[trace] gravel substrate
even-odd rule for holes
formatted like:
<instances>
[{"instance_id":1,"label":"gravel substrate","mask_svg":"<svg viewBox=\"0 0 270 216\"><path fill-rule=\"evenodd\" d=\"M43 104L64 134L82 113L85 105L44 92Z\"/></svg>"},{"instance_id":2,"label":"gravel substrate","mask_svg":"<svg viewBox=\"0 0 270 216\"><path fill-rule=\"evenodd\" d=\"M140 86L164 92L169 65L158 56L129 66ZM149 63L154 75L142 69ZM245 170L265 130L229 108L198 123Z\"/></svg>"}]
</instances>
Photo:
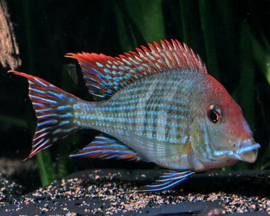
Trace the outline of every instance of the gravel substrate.
<instances>
[{"instance_id":1,"label":"gravel substrate","mask_svg":"<svg viewBox=\"0 0 270 216\"><path fill-rule=\"evenodd\" d=\"M117 170L109 169L107 170L88 170L83 172L79 172L59 181L56 181L46 187L25 195L21 195L21 186L11 183L3 178L0 182L1 186L0 199L0 215L107 215L196 215L220 215L224 214L237 215L242 212L245 215L266 215L270 214L270 180L269 182L270 171L225 172L210 172L194 175L176 188L154 193L139 193L135 191L139 186L144 185L153 181L163 172L159 170ZM9 191L13 186L15 190L15 195Z\"/></svg>"}]
</instances>

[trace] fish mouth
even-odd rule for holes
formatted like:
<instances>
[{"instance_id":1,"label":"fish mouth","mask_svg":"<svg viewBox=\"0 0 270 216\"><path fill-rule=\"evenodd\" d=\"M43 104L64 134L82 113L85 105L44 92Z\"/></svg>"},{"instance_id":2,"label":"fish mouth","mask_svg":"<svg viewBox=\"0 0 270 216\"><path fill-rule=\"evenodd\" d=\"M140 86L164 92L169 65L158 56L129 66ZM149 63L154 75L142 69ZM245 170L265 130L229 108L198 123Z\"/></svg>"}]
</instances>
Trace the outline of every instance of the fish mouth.
<instances>
[{"instance_id":1,"label":"fish mouth","mask_svg":"<svg viewBox=\"0 0 270 216\"><path fill-rule=\"evenodd\" d=\"M222 151L214 151L214 155L217 156L221 156L225 154L226 154L231 158L237 159L238 160L245 161L250 163L254 163L257 158L258 152L258 148L262 147L257 143L253 140L255 139L248 139L250 140L240 141L237 143L232 151L228 150Z\"/></svg>"},{"instance_id":2,"label":"fish mouth","mask_svg":"<svg viewBox=\"0 0 270 216\"><path fill-rule=\"evenodd\" d=\"M244 161L251 163L255 162L256 158L257 158L258 150L261 146L257 143L253 140L255 139L250 139L248 140L247 140L240 142L237 143L233 152L235 153L231 156L233 156L238 159Z\"/></svg>"}]
</instances>

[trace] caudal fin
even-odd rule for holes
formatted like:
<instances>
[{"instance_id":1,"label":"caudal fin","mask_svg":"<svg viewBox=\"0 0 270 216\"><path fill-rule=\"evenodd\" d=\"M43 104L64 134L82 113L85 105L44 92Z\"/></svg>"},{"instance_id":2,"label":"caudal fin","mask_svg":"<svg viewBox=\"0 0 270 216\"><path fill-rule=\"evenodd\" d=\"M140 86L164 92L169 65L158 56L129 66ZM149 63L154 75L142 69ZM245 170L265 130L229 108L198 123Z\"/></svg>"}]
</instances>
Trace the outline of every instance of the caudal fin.
<instances>
[{"instance_id":1,"label":"caudal fin","mask_svg":"<svg viewBox=\"0 0 270 216\"><path fill-rule=\"evenodd\" d=\"M33 106L35 110L37 118L37 126L33 140L32 145L32 150L30 154L26 159L30 158L40 151L49 147L56 141L74 132L79 130L78 126L73 123L74 116L73 115L73 105L80 99L73 95L68 93L64 91L44 80L34 76L27 74L15 71L8 71L17 75L22 76L27 78L29 83L29 96L32 101Z\"/></svg>"}]
</instances>

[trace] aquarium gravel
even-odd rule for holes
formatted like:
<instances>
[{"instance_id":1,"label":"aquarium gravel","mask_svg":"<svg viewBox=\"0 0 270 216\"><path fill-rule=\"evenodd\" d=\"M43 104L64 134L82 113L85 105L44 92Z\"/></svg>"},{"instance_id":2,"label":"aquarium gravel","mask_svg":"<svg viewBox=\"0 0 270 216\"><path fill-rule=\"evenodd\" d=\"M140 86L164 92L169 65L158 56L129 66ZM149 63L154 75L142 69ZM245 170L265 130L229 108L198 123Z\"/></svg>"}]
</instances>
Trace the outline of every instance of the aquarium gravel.
<instances>
[{"instance_id":1,"label":"aquarium gravel","mask_svg":"<svg viewBox=\"0 0 270 216\"><path fill-rule=\"evenodd\" d=\"M7 179L7 175L0 173L0 208L4 206L7 203L15 203L17 198L19 198L23 193L23 187L20 185L14 182Z\"/></svg>"},{"instance_id":2,"label":"aquarium gravel","mask_svg":"<svg viewBox=\"0 0 270 216\"><path fill-rule=\"evenodd\" d=\"M45 188L41 188L31 193L15 199L9 199L1 203L0 215L9 215L14 214L25 215L34 214L55 215L59 214L74 215L135 215L139 213L143 215L163 215L175 213L193 213L196 215L214 215L238 213L254 213L251 215L263 215L270 214L270 200L267 196L269 189L269 184L267 183L268 173L253 174L247 173L234 173L212 172L192 177L190 181L185 182L177 188L153 193L137 193L136 189L158 175L160 171L146 170L131 171L123 170L90 170L83 172L77 173L65 179L53 182ZM208 184L208 188L204 187ZM220 191L216 190L220 187ZM245 188L247 190L241 192Z\"/></svg>"}]
</instances>

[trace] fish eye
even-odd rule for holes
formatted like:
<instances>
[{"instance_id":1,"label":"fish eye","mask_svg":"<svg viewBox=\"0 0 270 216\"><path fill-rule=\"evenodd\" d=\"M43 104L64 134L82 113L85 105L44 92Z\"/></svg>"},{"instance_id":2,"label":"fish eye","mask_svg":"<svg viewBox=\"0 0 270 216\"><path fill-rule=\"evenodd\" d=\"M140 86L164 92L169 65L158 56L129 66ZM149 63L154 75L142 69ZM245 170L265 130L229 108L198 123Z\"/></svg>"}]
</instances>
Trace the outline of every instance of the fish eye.
<instances>
[{"instance_id":1,"label":"fish eye","mask_svg":"<svg viewBox=\"0 0 270 216\"><path fill-rule=\"evenodd\" d=\"M210 122L214 123L215 124L220 123L222 119L222 109L217 105L213 104L209 106L207 110L207 116Z\"/></svg>"}]
</instances>

